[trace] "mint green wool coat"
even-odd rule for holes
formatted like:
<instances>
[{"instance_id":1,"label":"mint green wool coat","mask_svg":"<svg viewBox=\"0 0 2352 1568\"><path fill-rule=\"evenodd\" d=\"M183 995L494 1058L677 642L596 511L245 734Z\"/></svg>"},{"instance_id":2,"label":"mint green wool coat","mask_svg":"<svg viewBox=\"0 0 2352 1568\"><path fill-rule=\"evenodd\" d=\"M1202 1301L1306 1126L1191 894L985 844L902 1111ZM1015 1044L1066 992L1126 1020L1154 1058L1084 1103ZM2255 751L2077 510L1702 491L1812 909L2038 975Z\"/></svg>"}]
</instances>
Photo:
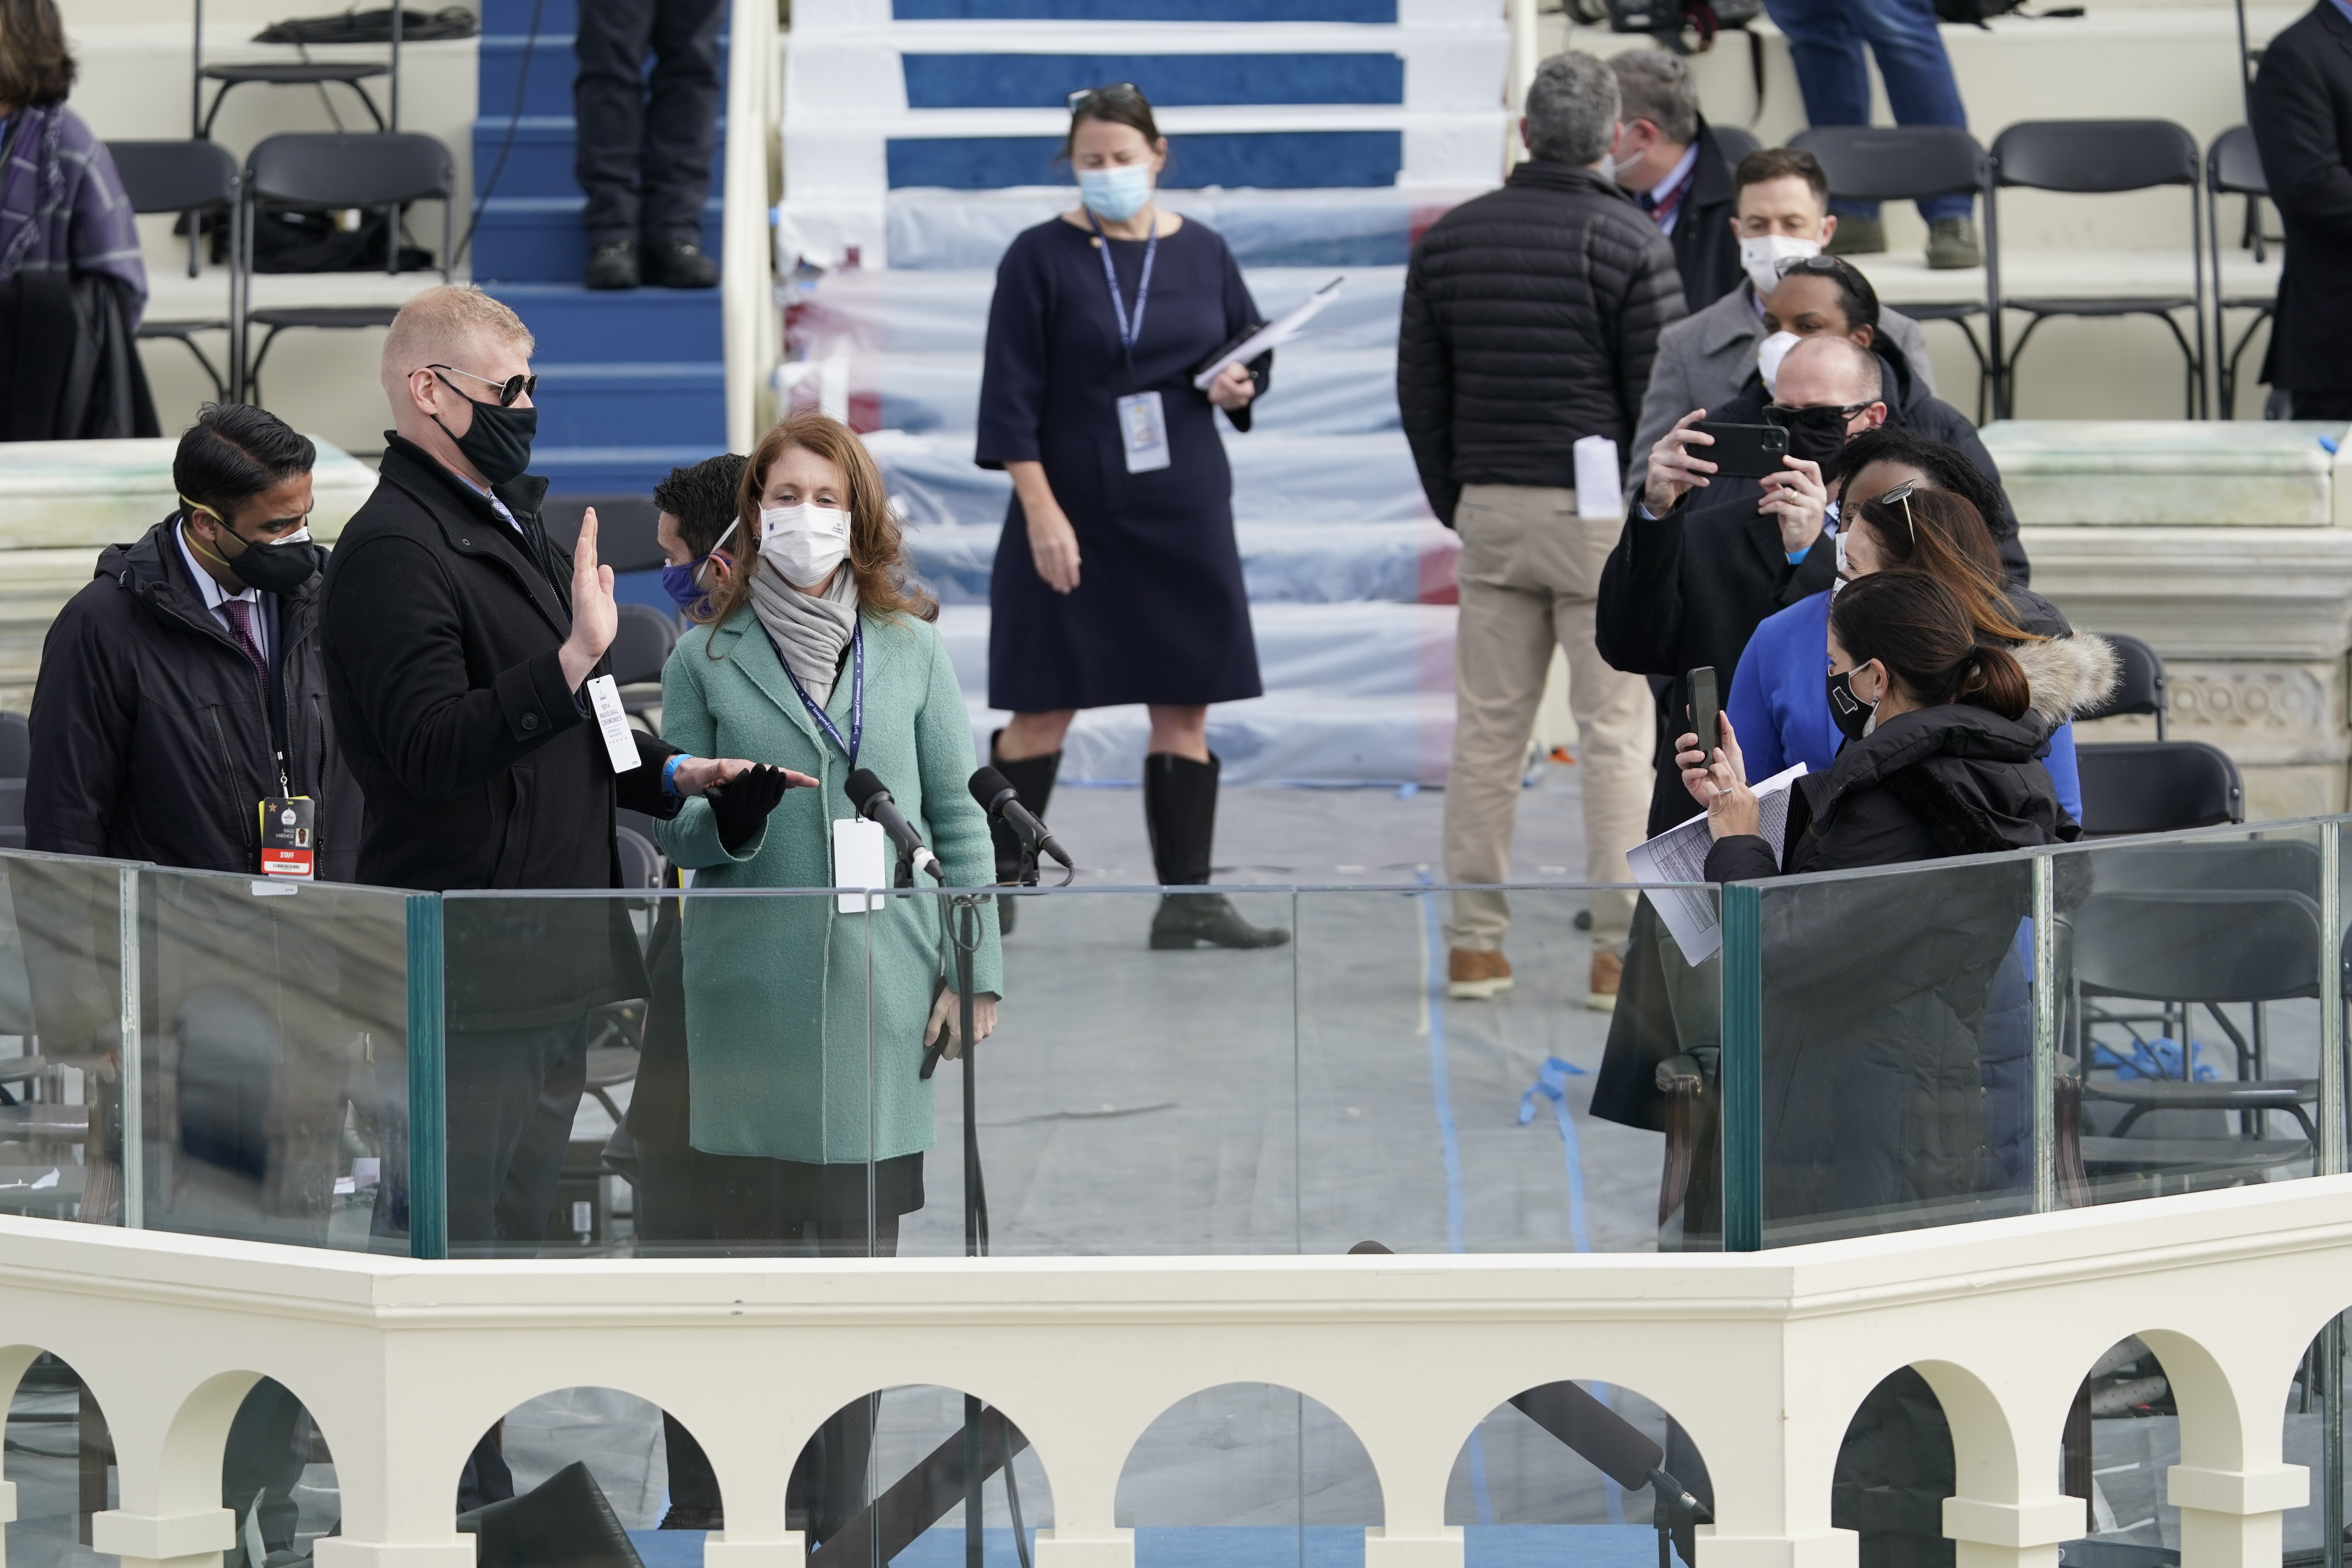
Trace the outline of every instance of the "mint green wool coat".
<instances>
[{"instance_id":1,"label":"mint green wool coat","mask_svg":"<svg viewBox=\"0 0 2352 1568\"><path fill-rule=\"evenodd\" d=\"M939 981L953 974L944 897L891 898L880 912L840 914L835 896L686 900L683 951L693 1146L707 1152L833 1164L891 1158L927 1149L934 1142L931 1085L919 1078L922 1033ZM831 888L832 821L855 816L843 790L851 765L810 717L768 637L747 605L721 626L689 630L664 668L664 738L695 755L749 759L818 776L823 788L788 790L759 834L732 855L720 843L709 804L696 798L656 829L662 849L704 889ZM874 770L960 887L985 887L994 876L990 829L966 786L975 764L967 707L936 627L921 621L860 614L865 647L865 716L859 765ZM1002 994L1002 964L993 907L982 910L982 944L974 963L978 990ZM846 659L825 706L845 742L850 733L852 681ZM866 994L869 937L873 990L870 1079Z\"/></svg>"}]
</instances>

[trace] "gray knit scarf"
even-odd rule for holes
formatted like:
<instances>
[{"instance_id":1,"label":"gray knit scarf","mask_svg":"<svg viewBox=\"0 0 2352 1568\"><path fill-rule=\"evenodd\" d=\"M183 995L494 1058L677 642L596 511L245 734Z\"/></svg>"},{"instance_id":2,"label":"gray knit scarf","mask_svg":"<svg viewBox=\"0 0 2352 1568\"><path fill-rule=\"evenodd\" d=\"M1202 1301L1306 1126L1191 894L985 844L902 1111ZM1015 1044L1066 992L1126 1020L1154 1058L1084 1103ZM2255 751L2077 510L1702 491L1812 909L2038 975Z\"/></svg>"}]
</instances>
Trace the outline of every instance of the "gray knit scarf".
<instances>
[{"instance_id":1,"label":"gray knit scarf","mask_svg":"<svg viewBox=\"0 0 2352 1568\"><path fill-rule=\"evenodd\" d=\"M805 594L792 586L763 562L751 578L751 594L753 609L790 669L821 709L826 704L856 623L856 578L846 561L835 570L832 583L822 595Z\"/></svg>"}]
</instances>

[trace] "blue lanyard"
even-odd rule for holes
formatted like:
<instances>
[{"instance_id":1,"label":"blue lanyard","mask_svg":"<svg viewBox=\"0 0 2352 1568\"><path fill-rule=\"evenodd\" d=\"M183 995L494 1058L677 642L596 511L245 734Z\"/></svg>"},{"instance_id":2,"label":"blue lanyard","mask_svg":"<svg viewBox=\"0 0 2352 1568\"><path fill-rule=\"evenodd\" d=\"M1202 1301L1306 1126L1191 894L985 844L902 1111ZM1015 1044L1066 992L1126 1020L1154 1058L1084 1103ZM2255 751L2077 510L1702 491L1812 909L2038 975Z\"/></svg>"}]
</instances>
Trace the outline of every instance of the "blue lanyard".
<instances>
[{"instance_id":1,"label":"blue lanyard","mask_svg":"<svg viewBox=\"0 0 2352 1568\"><path fill-rule=\"evenodd\" d=\"M1133 377L1132 348L1139 339L1156 256L1158 236L1156 211L1152 222L1152 231L1148 239L1139 286L1138 298L1131 324L1118 288L1109 247L1109 240L1091 209L1087 214L1094 230L1118 323L1121 346L1131 381Z\"/></svg>"},{"instance_id":2,"label":"blue lanyard","mask_svg":"<svg viewBox=\"0 0 2352 1568\"><path fill-rule=\"evenodd\" d=\"M863 690L862 623L854 628L851 644L853 673L851 730L845 743L835 722L812 697L778 648L779 661L813 719L835 745L845 752L852 769L856 768L862 740Z\"/></svg>"}]
</instances>

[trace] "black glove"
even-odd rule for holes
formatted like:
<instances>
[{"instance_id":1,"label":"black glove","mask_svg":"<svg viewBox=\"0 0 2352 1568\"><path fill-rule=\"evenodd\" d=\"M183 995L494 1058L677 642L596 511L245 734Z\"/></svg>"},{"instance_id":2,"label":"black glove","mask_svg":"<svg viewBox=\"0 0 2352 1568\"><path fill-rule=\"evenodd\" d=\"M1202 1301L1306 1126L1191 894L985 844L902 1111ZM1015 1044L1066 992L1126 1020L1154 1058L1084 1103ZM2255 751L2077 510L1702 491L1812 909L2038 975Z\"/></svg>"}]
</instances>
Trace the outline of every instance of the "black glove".
<instances>
[{"instance_id":1,"label":"black glove","mask_svg":"<svg viewBox=\"0 0 2352 1568\"><path fill-rule=\"evenodd\" d=\"M755 836L791 784L785 770L766 765L754 765L727 784L711 786L704 792L712 810L721 844L731 855Z\"/></svg>"}]
</instances>

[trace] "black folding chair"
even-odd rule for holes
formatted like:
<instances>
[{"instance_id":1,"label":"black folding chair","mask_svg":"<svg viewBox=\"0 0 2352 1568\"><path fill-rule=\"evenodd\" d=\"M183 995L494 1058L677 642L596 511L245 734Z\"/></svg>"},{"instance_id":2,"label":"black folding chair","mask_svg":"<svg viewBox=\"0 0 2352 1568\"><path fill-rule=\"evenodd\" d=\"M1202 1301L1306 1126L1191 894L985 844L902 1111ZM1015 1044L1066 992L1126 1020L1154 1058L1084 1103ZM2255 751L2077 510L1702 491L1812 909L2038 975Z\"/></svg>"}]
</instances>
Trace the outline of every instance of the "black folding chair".
<instances>
[{"instance_id":1,"label":"black folding chair","mask_svg":"<svg viewBox=\"0 0 2352 1568\"><path fill-rule=\"evenodd\" d=\"M2202 742L2077 744L2076 754L2084 807L2082 825L2085 837L2094 838L2171 831L2244 821L2243 785L2237 765L2225 752Z\"/></svg>"},{"instance_id":2,"label":"black folding chair","mask_svg":"<svg viewBox=\"0 0 2352 1568\"><path fill-rule=\"evenodd\" d=\"M2043 321L2057 317L2105 318L2147 316L2165 322L2184 355L2186 417L2206 415L2206 321L2201 173L2197 142L2184 128L2167 120L2083 120L2021 121L2004 130L1992 146L1986 199L1987 308L1995 374L1995 413L2004 418L2013 413L2015 368L2028 340ZM2057 296L2004 300L2000 282L1999 191L2005 187L2078 195L2120 194L2179 184L2189 189L2193 289L2189 296ZM2014 348L2003 355L2002 310L2018 310L2030 318ZM2190 311L2196 342L2183 332L2175 312Z\"/></svg>"},{"instance_id":3,"label":"black folding chair","mask_svg":"<svg viewBox=\"0 0 2352 1568\"><path fill-rule=\"evenodd\" d=\"M635 712L660 706L662 670L680 635L677 621L651 606L630 603L618 604L619 625L609 652L611 666L626 710Z\"/></svg>"},{"instance_id":4,"label":"black folding chair","mask_svg":"<svg viewBox=\"0 0 2352 1568\"><path fill-rule=\"evenodd\" d=\"M194 0L192 102L192 135L208 141L220 109L230 90L244 85L316 86L323 95L326 83L341 83L354 92L380 132L396 130L399 122L399 83L405 7L397 0L389 6L389 58L385 63L311 61L307 57L298 61L205 66L203 62L204 0ZM390 117L381 112L362 82L388 77ZM214 83L214 97L208 110L204 102L205 83Z\"/></svg>"},{"instance_id":5,"label":"black folding chair","mask_svg":"<svg viewBox=\"0 0 2352 1568\"><path fill-rule=\"evenodd\" d=\"M24 815L26 782L29 770L30 745L28 719L23 714L0 711L0 847L21 849L26 845ZM0 1016L5 1016L5 1005L0 1005Z\"/></svg>"},{"instance_id":6,"label":"black folding chair","mask_svg":"<svg viewBox=\"0 0 2352 1568\"><path fill-rule=\"evenodd\" d=\"M179 213L187 219L190 278L201 276L202 217L217 216L236 225L238 170L232 155L206 140L183 141L119 141L106 144L133 212L142 214ZM232 351L231 375L235 374L236 315L239 303L236 261L238 248L232 238L227 314L222 318L142 320L136 334L140 340L177 340L194 356L224 402L230 398L234 388L195 340L197 332L222 331Z\"/></svg>"},{"instance_id":7,"label":"black folding chair","mask_svg":"<svg viewBox=\"0 0 2352 1568\"><path fill-rule=\"evenodd\" d=\"M1947 126L1877 127L1836 126L1810 129L1790 139L1790 147L1811 152L1823 167L1833 196L1853 200L1916 201L1954 195L1982 195L1987 168L1985 151L1965 129ZM1970 301L1897 301L1902 312L1919 321L1948 321L1960 329L1979 369L1977 423L1985 424L1994 379L1993 366L1970 321L1987 313L1985 304Z\"/></svg>"},{"instance_id":8,"label":"black folding chair","mask_svg":"<svg viewBox=\"0 0 2352 1568\"><path fill-rule=\"evenodd\" d=\"M2101 637L2108 643L2117 656L2119 668L2116 685L2101 704L2074 715L2078 724L2120 716L2153 716L2158 742L2166 741L2167 683L2162 660L2150 645L2138 638L2123 634L2101 633Z\"/></svg>"},{"instance_id":9,"label":"black folding chair","mask_svg":"<svg viewBox=\"0 0 2352 1568\"><path fill-rule=\"evenodd\" d=\"M2217 392L2221 418L2233 418L2241 359L2259 329L2273 318L2275 307L2275 290L2256 294L2230 295L2223 287L2218 212L2222 196L2235 195L2246 198L2245 244L2252 248L2256 262L2265 259L2266 247L2261 217L2262 204L2270 193L2252 129L2242 123L2222 132L2208 149L2205 161L2207 232L2215 299L2213 309L2213 350L2219 357L2228 341L2225 312L2234 309L2253 310L2242 334L2217 364Z\"/></svg>"},{"instance_id":10,"label":"black folding chair","mask_svg":"<svg viewBox=\"0 0 2352 1568\"><path fill-rule=\"evenodd\" d=\"M1735 172L1741 162L1748 155L1761 149L1762 144L1757 136L1741 126L1709 124L1708 129L1713 135L1725 164Z\"/></svg>"},{"instance_id":11,"label":"black folding chair","mask_svg":"<svg viewBox=\"0 0 2352 1568\"><path fill-rule=\"evenodd\" d=\"M422 133L388 132L377 134L289 134L268 137L255 148L247 162L242 184L240 228L246 247L240 297L245 306L236 346L247 399L260 404L258 378L261 365L279 333L288 330L358 330L388 326L399 311L399 304L249 309L255 215L268 208L329 210L379 208L388 213L387 275L397 273L401 237L400 210L405 203L436 199L443 205L444 230L440 271L445 283L451 278L455 180L454 162L445 144ZM243 352L251 329L257 326L268 330L258 353L248 356Z\"/></svg>"}]
</instances>

